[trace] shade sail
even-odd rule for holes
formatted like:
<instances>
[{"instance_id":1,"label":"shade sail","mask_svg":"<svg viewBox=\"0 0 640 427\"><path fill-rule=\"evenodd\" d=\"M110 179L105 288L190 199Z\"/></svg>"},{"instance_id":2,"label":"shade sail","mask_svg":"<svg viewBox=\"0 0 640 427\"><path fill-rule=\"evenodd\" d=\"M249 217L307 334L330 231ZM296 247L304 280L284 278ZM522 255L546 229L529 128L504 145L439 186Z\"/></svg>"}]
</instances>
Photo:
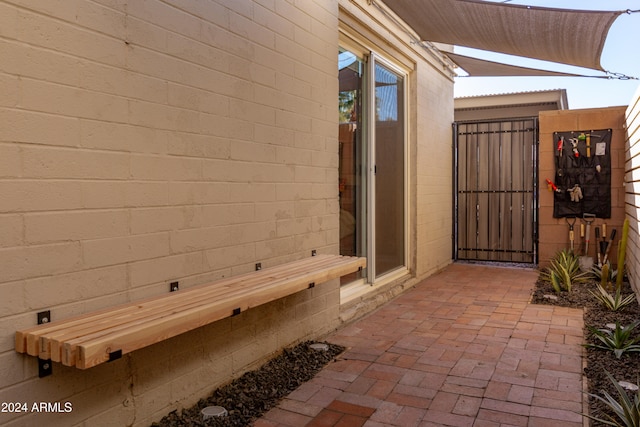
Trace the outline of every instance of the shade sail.
<instances>
[{"instance_id":1,"label":"shade sail","mask_svg":"<svg viewBox=\"0 0 640 427\"><path fill-rule=\"evenodd\" d=\"M616 18L623 12L567 10L468 0L386 0L385 5L413 28L422 40L463 46L601 70L600 58L606 37L610 27Z\"/></svg>"},{"instance_id":2,"label":"shade sail","mask_svg":"<svg viewBox=\"0 0 640 427\"><path fill-rule=\"evenodd\" d=\"M470 77L484 77L507 76L563 76L584 77L584 75L571 73L550 71L517 66L495 62L485 60L452 53L445 53L449 58L468 73ZM597 76L587 76L590 77L599 77Z\"/></svg>"}]
</instances>

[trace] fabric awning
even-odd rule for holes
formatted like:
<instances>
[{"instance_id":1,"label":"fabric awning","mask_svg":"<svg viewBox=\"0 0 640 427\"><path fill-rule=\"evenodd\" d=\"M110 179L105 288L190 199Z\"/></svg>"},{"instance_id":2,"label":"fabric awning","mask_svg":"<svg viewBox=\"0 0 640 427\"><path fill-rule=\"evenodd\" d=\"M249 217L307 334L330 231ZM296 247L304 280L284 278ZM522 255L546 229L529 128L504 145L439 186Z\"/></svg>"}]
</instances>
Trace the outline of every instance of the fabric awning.
<instances>
[{"instance_id":1,"label":"fabric awning","mask_svg":"<svg viewBox=\"0 0 640 427\"><path fill-rule=\"evenodd\" d=\"M445 43L584 67L604 71L600 63L600 58L607 34L612 24L623 11L584 11L526 6L469 0L386 0L385 5L413 28L422 40Z\"/></svg>"},{"instance_id":2,"label":"fabric awning","mask_svg":"<svg viewBox=\"0 0 640 427\"><path fill-rule=\"evenodd\" d=\"M495 62L447 52L446 55L461 68L468 73L470 77L485 77L508 76L550 76L557 77L561 76L580 77L585 77L586 75L536 69ZM587 77L601 77L599 76L586 76Z\"/></svg>"}]
</instances>

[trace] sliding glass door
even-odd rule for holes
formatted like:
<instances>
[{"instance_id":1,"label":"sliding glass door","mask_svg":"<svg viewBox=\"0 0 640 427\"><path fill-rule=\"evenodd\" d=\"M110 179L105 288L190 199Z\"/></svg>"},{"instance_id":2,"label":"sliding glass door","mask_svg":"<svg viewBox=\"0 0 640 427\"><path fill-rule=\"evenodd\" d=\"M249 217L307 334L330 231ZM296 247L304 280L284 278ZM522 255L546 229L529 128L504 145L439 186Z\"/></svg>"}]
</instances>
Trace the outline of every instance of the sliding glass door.
<instances>
[{"instance_id":1,"label":"sliding glass door","mask_svg":"<svg viewBox=\"0 0 640 427\"><path fill-rule=\"evenodd\" d=\"M368 269L360 276L372 283L377 278L400 268L406 267L406 188L405 75L378 60L371 53L358 53L345 49L339 49L339 181L340 207L340 254L368 257ZM343 284L359 278L353 276L343 278Z\"/></svg>"}]
</instances>

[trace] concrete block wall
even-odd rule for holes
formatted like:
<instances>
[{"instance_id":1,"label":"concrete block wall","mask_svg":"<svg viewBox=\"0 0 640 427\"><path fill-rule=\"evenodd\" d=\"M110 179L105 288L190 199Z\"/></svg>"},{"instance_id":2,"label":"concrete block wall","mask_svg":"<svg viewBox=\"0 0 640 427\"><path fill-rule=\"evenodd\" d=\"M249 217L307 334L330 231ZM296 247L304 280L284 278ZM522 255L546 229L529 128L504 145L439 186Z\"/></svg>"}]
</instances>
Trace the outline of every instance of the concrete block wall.
<instances>
[{"instance_id":1,"label":"concrete block wall","mask_svg":"<svg viewBox=\"0 0 640 427\"><path fill-rule=\"evenodd\" d=\"M453 87L445 84L432 84L438 79L436 69L423 69L418 74L416 101L418 114L418 127L416 131L416 195L416 222L417 226L416 237L416 273L418 277L424 277L442 269L451 262L453 254L452 250L453 220L453 139L452 135L453 109Z\"/></svg>"},{"instance_id":2,"label":"concrete block wall","mask_svg":"<svg viewBox=\"0 0 640 427\"><path fill-rule=\"evenodd\" d=\"M630 227L627 245L626 264L629 280L640 302L640 233L640 159L640 86L625 112L625 128L626 126L624 177L625 188L625 208Z\"/></svg>"},{"instance_id":3,"label":"concrete block wall","mask_svg":"<svg viewBox=\"0 0 640 427\"><path fill-rule=\"evenodd\" d=\"M52 3L23 0L0 0L0 215L0 401L70 403L71 413L0 413L0 424L14 427L44 424L55 426L147 425L173 410L189 406L221 384L260 363L286 345L325 334L347 319L358 317L451 262L451 126L453 118L453 80L448 68L419 46L408 42L407 32L367 0L212 0L205 2L174 0L73 0ZM54 375L39 380L36 359L14 352L14 331L35 325L37 311L49 309L54 320L167 292L171 281L179 280L181 288L253 270L257 261L266 267L318 253L339 253L337 78L338 36L350 30L387 57L409 70L408 119L408 274L384 285L372 288L357 309L345 317L336 280L126 355L120 360L83 371L54 364Z\"/></svg>"},{"instance_id":4,"label":"concrete block wall","mask_svg":"<svg viewBox=\"0 0 640 427\"><path fill-rule=\"evenodd\" d=\"M607 235L613 228L617 228L617 236L609 256L613 265L617 264L617 243L620 237L625 215L625 190L624 185L625 163L625 147L626 133L624 120L626 106L591 109L543 111L539 114L539 184L540 191L539 207L539 266L545 267L557 251L569 248L569 228L564 218L553 218L553 193L547 190L546 178L553 180L555 175L554 155L555 145L553 138L553 132L581 130L612 129L611 154L611 219L597 219L592 225L591 236L594 241L594 226L601 227L603 222L607 222ZM580 238L580 220L575 223L575 243L576 251L584 251L584 240ZM589 253L593 256L595 247L591 243Z\"/></svg>"},{"instance_id":5,"label":"concrete block wall","mask_svg":"<svg viewBox=\"0 0 640 427\"><path fill-rule=\"evenodd\" d=\"M337 0L293 1L72 0L61 2L2 0L0 4L0 305L0 402L71 402L72 413L0 413L1 425L147 425L174 409L187 406L282 347L309 337L316 337L336 327L339 313L339 284L334 281L128 355L119 361L85 371L54 364L54 375L39 380L36 359L14 352L14 331L36 324L36 312L49 309L54 320L169 291L169 282L179 279L181 288L252 270L257 261L266 267L318 253L338 253L338 156L336 116L338 11Z\"/></svg>"}]
</instances>

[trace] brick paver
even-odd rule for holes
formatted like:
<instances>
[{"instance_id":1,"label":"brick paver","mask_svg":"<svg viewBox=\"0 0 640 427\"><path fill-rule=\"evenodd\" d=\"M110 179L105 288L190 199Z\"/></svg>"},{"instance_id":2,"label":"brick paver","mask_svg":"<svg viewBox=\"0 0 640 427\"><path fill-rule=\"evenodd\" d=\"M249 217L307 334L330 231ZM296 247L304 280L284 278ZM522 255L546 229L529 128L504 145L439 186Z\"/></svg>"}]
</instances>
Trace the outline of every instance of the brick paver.
<instances>
[{"instance_id":1,"label":"brick paver","mask_svg":"<svg viewBox=\"0 0 640 427\"><path fill-rule=\"evenodd\" d=\"M528 304L538 274L535 270L454 264L444 271L431 277L364 318L332 334L326 340L348 347L339 360L326 366L316 377L292 393L254 424L258 427L344 426L349 427L414 426L418 427L441 426L497 427L504 426L548 426L583 427L582 328L582 310Z\"/></svg>"}]
</instances>

